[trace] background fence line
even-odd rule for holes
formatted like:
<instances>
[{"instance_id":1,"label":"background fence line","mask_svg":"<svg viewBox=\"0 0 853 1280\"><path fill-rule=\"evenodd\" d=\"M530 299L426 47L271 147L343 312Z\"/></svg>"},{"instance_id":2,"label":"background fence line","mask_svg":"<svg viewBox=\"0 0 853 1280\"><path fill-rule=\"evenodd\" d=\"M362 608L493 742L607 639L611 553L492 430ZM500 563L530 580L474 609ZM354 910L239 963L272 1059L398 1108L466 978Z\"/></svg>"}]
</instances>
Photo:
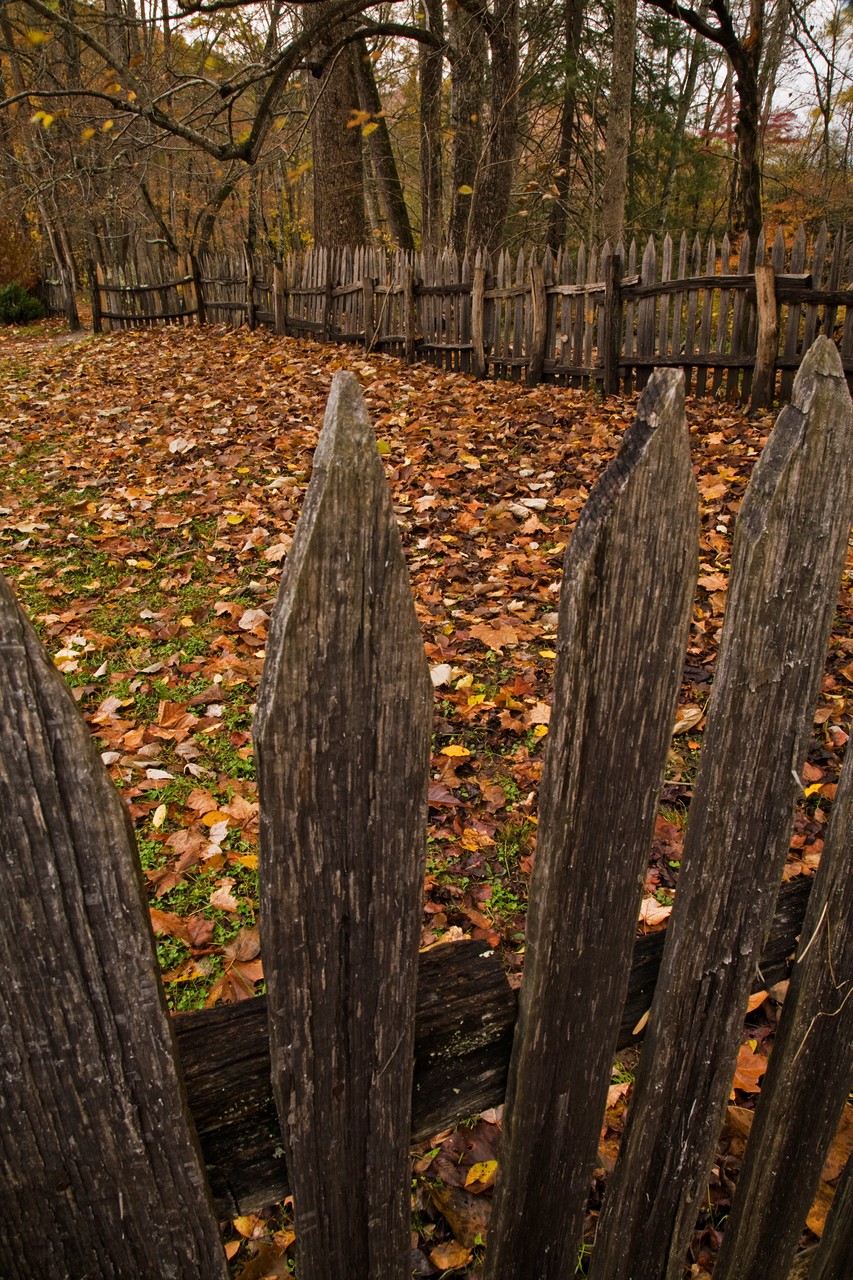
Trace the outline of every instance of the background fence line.
<instances>
[{"instance_id":1,"label":"background fence line","mask_svg":"<svg viewBox=\"0 0 853 1280\"><path fill-rule=\"evenodd\" d=\"M542 381L615 393L642 389L654 367L683 368L688 392L750 401L755 406L790 397L794 371L819 332L836 340L848 382L853 390L853 242L842 228L831 241L824 223L809 250L805 228L800 225L788 244L780 227L771 243L762 232L752 256L748 234L736 249L727 237L689 240L687 233L623 247L581 245L558 252L478 255L476 261L427 249L413 254L367 246L337 250L314 248L279 261L245 246L200 258L142 251L124 265L90 270L95 330L193 322L272 327L276 333L356 344L456 371L536 383ZM70 314L69 280L42 283L42 295L52 311Z\"/></svg>"}]
</instances>

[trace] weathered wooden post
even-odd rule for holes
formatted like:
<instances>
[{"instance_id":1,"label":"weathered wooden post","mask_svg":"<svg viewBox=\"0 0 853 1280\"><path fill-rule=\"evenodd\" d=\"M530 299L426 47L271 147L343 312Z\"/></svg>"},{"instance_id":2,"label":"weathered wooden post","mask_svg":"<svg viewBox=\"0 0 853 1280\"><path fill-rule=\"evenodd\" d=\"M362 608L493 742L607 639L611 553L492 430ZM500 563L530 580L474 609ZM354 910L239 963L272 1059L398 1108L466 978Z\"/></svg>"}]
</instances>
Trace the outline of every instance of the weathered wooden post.
<instances>
[{"instance_id":1,"label":"weathered wooden post","mask_svg":"<svg viewBox=\"0 0 853 1280\"><path fill-rule=\"evenodd\" d=\"M409 365L414 362L416 347L417 321L415 302L414 269L412 262L406 257L403 267L403 289L401 302L406 361Z\"/></svg>"},{"instance_id":2,"label":"weathered wooden post","mask_svg":"<svg viewBox=\"0 0 853 1280\"><path fill-rule=\"evenodd\" d=\"M472 279L471 324L472 359L472 371L478 379L485 378L487 371L485 348L485 291L486 273L482 249L478 249Z\"/></svg>"},{"instance_id":3,"label":"weathered wooden post","mask_svg":"<svg viewBox=\"0 0 853 1280\"><path fill-rule=\"evenodd\" d=\"M100 267L96 267L94 263L90 263L89 274L92 308L93 333L101 333L103 328L100 285L102 278Z\"/></svg>"},{"instance_id":4,"label":"weathered wooden post","mask_svg":"<svg viewBox=\"0 0 853 1280\"><path fill-rule=\"evenodd\" d=\"M603 358L604 362L604 395L616 395L619 391L619 364L621 349L622 323L621 264L620 250L617 248L608 259L605 285Z\"/></svg>"},{"instance_id":5,"label":"weathered wooden post","mask_svg":"<svg viewBox=\"0 0 853 1280\"><path fill-rule=\"evenodd\" d=\"M538 384L543 377L547 335L547 307L544 270L534 254L530 263L530 279L532 310L531 346L527 368L526 381L532 385Z\"/></svg>"},{"instance_id":6,"label":"weathered wooden post","mask_svg":"<svg viewBox=\"0 0 853 1280\"><path fill-rule=\"evenodd\" d=\"M364 276L361 282L363 311L364 317L364 346L367 351L373 346L375 328L374 317L374 282L372 277Z\"/></svg>"},{"instance_id":7,"label":"weathered wooden post","mask_svg":"<svg viewBox=\"0 0 853 1280\"><path fill-rule=\"evenodd\" d=\"M286 336L287 293L286 288L284 267L281 262L276 262L273 267L273 291L274 332L280 336Z\"/></svg>"},{"instance_id":8,"label":"weathered wooden post","mask_svg":"<svg viewBox=\"0 0 853 1280\"><path fill-rule=\"evenodd\" d=\"M851 1087L853 1028L853 887L849 856L853 843L853 758L847 757L832 810L830 824L801 935L799 952L782 1012L782 1018L762 1087L715 1274L721 1280L763 1280L768 1276L788 1276L827 1153Z\"/></svg>"},{"instance_id":9,"label":"weathered wooden post","mask_svg":"<svg viewBox=\"0 0 853 1280\"><path fill-rule=\"evenodd\" d=\"M584 1206L594 1165L626 989L642 884L682 673L697 566L697 494L692 475L681 373L669 369L653 374L620 452L590 496L568 547L563 575L554 702L541 789L537 850L527 925L527 956L509 1077L502 1160L487 1251L486 1274L489 1280L557 1280L571 1273L582 1235Z\"/></svg>"},{"instance_id":10,"label":"weathered wooden post","mask_svg":"<svg viewBox=\"0 0 853 1280\"><path fill-rule=\"evenodd\" d=\"M775 363L778 349L779 331L774 268L769 263L755 267L755 280L757 311L757 333L755 362L749 409L754 410L768 407L772 404L775 386Z\"/></svg>"},{"instance_id":11,"label":"weathered wooden post","mask_svg":"<svg viewBox=\"0 0 853 1280\"><path fill-rule=\"evenodd\" d=\"M619 1159L610 1183L591 1263L591 1280L679 1280L708 1175L734 1071L739 1033L789 845L791 820L848 541L853 503L853 411L838 352L831 341L821 336L808 353L795 380L792 404L783 410L755 468L738 517L725 620L698 779L691 804L674 911Z\"/></svg>"},{"instance_id":12,"label":"weathered wooden post","mask_svg":"<svg viewBox=\"0 0 853 1280\"><path fill-rule=\"evenodd\" d=\"M228 1271L194 1135L186 1115L131 824L69 692L16 603L4 579L0 578L0 1095L0 1214L0 1273L9 1280L27 1280L35 1274L113 1280L117 1277L168 1276L178 1280L226 1279ZM38 1260L33 1255L33 1212L39 1220Z\"/></svg>"},{"instance_id":13,"label":"weathered wooden post","mask_svg":"<svg viewBox=\"0 0 853 1280\"><path fill-rule=\"evenodd\" d=\"M408 1269L410 1242L410 1168L408 1163L417 954L424 857L432 690L390 497L370 422L353 375L339 372L334 380L308 492L284 573L270 631L255 728L261 810L261 884L262 948L268 988L272 1077L295 1202L299 1275L305 1280L339 1280L342 1275L398 1280Z\"/></svg>"},{"instance_id":14,"label":"weathered wooden post","mask_svg":"<svg viewBox=\"0 0 853 1280\"><path fill-rule=\"evenodd\" d=\"M255 281L255 271L253 254L249 245L244 243L243 249L245 266L246 324L250 330L254 330L256 326Z\"/></svg>"}]
</instances>

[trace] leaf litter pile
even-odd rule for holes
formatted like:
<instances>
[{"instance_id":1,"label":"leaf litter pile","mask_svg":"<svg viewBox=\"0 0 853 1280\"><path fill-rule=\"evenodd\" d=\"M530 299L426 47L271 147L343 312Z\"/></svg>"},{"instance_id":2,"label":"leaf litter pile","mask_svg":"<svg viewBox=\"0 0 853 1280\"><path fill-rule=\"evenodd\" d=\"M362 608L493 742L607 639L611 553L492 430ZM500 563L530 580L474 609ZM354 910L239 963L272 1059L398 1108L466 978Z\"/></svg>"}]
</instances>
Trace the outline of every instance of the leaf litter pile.
<instances>
[{"instance_id":1,"label":"leaf litter pile","mask_svg":"<svg viewBox=\"0 0 853 1280\"><path fill-rule=\"evenodd\" d=\"M134 820L168 1003L176 1011L242 1000L263 989L257 926L258 811L250 725L271 611L307 483L332 373L349 367L360 380L394 497L436 695L422 945L471 935L501 949L510 983L521 982L527 885L535 853L537 792L548 729L562 558L584 501L634 416L634 399L606 401L565 388L482 381L382 356L241 331L169 329L115 334L65 346L51 324L0 334L0 437L5 481L0 499L0 565L70 686ZM700 574L681 696L637 929L662 929L671 910L725 604L732 529L749 474L773 423L724 403L694 400L687 409L701 502ZM413 1275L478 1274L500 1142L499 1108L435 1139L415 1153ZM853 618L847 589L839 604L785 876L814 873L853 710ZM749 1013L704 1225L694 1239L695 1276L712 1270L731 1191L784 992L773 989ZM246 1278L290 1274L294 1239L288 1207L226 1223L226 1246L236 1273ZM614 1162L633 1077L631 1057L614 1068L588 1225L592 1228L603 1178ZM849 1113L832 1151L809 1226L818 1234L853 1136Z\"/></svg>"}]
</instances>

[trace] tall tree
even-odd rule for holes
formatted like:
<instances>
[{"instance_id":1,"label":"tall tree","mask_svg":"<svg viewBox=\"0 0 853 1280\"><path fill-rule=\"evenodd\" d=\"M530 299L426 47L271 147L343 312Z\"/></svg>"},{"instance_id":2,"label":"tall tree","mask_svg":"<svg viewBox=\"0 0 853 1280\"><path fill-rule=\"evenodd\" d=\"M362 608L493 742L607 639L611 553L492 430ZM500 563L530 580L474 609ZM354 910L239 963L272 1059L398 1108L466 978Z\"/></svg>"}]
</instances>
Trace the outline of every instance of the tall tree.
<instances>
[{"instance_id":1,"label":"tall tree","mask_svg":"<svg viewBox=\"0 0 853 1280\"><path fill-rule=\"evenodd\" d=\"M360 39L352 44L352 62L360 110L369 117L362 132L367 134L367 142L373 175L392 240L403 250L414 250L414 241L404 192L392 146L391 137L373 70L373 63L365 39Z\"/></svg>"},{"instance_id":2,"label":"tall tree","mask_svg":"<svg viewBox=\"0 0 853 1280\"><path fill-rule=\"evenodd\" d=\"M464 0L484 30L488 41L490 56L488 134L483 156L477 173L468 228L467 247L471 253L483 246L494 252L500 245L509 208L518 147L519 89L519 17L518 0L495 0L491 10L477 4L477 0Z\"/></svg>"},{"instance_id":3,"label":"tall tree","mask_svg":"<svg viewBox=\"0 0 853 1280\"><path fill-rule=\"evenodd\" d=\"M315 242L330 247L352 246L364 242L366 234L363 154L360 129L351 125L352 116L358 105L358 87L352 45L346 43L333 52L335 36L352 34L346 27L340 34L329 24L330 37L325 34L323 22L330 19L335 6L334 0L321 0L310 7L310 19L320 21L317 41L310 53L318 65L307 89L310 116Z\"/></svg>"},{"instance_id":4,"label":"tall tree","mask_svg":"<svg viewBox=\"0 0 853 1280\"><path fill-rule=\"evenodd\" d=\"M747 28L738 34L732 9L727 0L709 0L710 17L705 17L701 11L671 0L649 0L655 7L681 20L707 40L724 50L732 69L738 104L736 123L737 153L735 180L734 229L749 231L753 250L762 226L761 121L761 101L759 70L764 42L765 0L749 0Z\"/></svg>"},{"instance_id":5,"label":"tall tree","mask_svg":"<svg viewBox=\"0 0 853 1280\"><path fill-rule=\"evenodd\" d=\"M419 48L419 155L421 190L421 242L437 250L441 246L444 234L443 220L442 171L442 98L443 56L441 50L421 44ZM444 28L441 0L424 0L424 25L440 42L444 41Z\"/></svg>"},{"instance_id":6,"label":"tall tree","mask_svg":"<svg viewBox=\"0 0 853 1280\"><path fill-rule=\"evenodd\" d=\"M578 82L579 56L586 0L563 0L564 64L562 99L560 109L559 139L555 180L556 194L550 209L546 243L556 253L564 242L567 227L569 195L575 159L575 146L578 105Z\"/></svg>"},{"instance_id":7,"label":"tall tree","mask_svg":"<svg viewBox=\"0 0 853 1280\"><path fill-rule=\"evenodd\" d=\"M615 0L611 83L608 107L604 170L601 192L601 234L614 247L623 239L628 172L628 161L631 133L631 110L637 34L637 13L636 0Z\"/></svg>"}]
</instances>

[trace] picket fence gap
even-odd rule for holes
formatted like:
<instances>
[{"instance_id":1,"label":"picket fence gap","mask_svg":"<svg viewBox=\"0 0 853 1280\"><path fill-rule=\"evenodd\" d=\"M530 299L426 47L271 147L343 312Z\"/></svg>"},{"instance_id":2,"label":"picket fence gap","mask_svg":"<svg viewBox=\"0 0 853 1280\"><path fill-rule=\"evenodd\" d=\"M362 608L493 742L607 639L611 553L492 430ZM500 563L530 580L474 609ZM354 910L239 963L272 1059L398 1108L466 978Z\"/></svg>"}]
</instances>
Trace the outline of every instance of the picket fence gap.
<instances>
[{"instance_id":1,"label":"picket fence gap","mask_svg":"<svg viewBox=\"0 0 853 1280\"><path fill-rule=\"evenodd\" d=\"M299 1280L403 1277L407 1270L412 1060L433 1042L458 1071L482 1072L465 1097L500 1085L513 1009L496 982L497 961L470 943L448 946L445 961L417 958L431 690L390 502L370 425L352 378L337 380L272 625L256 723L262 827L262 946L269 989L267 1034L261 1005L174 1020L183 1049L176 1057L159 981L131 829L74 703L4 585L0 594L0 969L3 1202L2 1275L30 1276L33 1214L39 1214L39 1264L75 1280L153 1275L207 1278L228 1274L176 1062L185 1062L197 1114L219 1110L226 1125L217 1171L228 1192L228 1120L245 1044L224 1041L240 1022L271 1052L269 1069L296 1206ZM530 924L531 953L507 1115L508 1148L488 1244L493 1275L523 1235L530 1276L571 1272L609 1055L625 1034L631 919L671 722L695 553L695 517L678 374L653 373L620 459L595 492L568 551L559 637L559 672L541 795L542 839ZM589 1274L602 1280L679 1280L732 1075L743 1012L772 915L851 518L851 404L835 345L822 337L809 354L754 475L739 518L724 635L674 914L621 1156L610 1185ZM756 1163L769 1140L788 1163L808 1146L808 1179L821 1163L850 1063L849 893L836 851L849 847L849 781L844 776L801 958L780 1032L780 1064L757 1123ZM735 1200L732 1273L758 1265L778 1204L746 1161L744 1193L767 1205L760 1222ZM853 1208L849 1166L814 1264L820 1280L844 1274ZM268 1190L283 1176L273 1113L256 1103L254 1141ZM568 1150L570 1202L540 1214L517 1180L548 1198L542 1168ZM440 1112L442 1058L418 1065L429 1091L420 1119ZM838 1071L814 1080L807 1110L802 1081L815 1053L838 1058ZM526 1113L539 1125L541 1166L532 1165L522 1130ZM515 283L509 283L502 320L523 327ZM553 1072L553 1110L542 1110L541 1069ZM784 1200L793 1219L805 1217L807 1188ZM634 967L631 999L640 999L655 980ZM797 929L790 916L777 938L780 964ZM483 1048L502 1038L502 1068ZM445 1019L443 991L463 991ZM465 1054L452 1059L458 1014ZM789 1233L775 1254L784 1272Z\"/></svg>"}]
</instances>

